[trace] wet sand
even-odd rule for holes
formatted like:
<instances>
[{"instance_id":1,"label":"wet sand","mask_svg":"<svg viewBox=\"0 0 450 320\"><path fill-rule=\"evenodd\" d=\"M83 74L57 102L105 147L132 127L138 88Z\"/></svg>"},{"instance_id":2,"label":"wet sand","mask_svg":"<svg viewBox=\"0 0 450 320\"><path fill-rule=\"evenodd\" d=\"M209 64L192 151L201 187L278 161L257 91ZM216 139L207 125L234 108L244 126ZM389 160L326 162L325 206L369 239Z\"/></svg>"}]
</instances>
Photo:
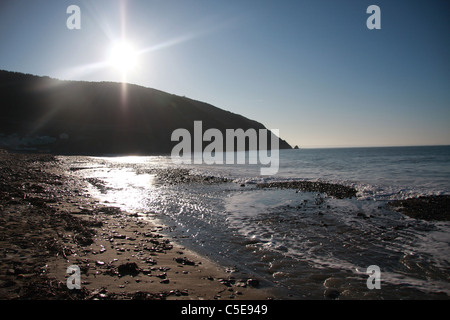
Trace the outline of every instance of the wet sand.
<instances>
[{"instance_id":1,"label":"wet sand","mask_svg":"<svg viewBox=\"0 0 450 320\"><path fill-rule=\"evenodd\" d=\"M165 226L155 224L124 212L117 208L100 205L97 200L86 194L86 182L76 178L73 173L65 171L52 155L22 154L11 154L0 149L0 299L83 299L97 299L114 300L137 299L166 300L175 299L198 300L265 300L275 297L250 274L235 273L181 246L164 235ZM80 268L81 289L68 290L67 283L69 276L67 268L73 264Z\"/></svg>"}]
</instances>

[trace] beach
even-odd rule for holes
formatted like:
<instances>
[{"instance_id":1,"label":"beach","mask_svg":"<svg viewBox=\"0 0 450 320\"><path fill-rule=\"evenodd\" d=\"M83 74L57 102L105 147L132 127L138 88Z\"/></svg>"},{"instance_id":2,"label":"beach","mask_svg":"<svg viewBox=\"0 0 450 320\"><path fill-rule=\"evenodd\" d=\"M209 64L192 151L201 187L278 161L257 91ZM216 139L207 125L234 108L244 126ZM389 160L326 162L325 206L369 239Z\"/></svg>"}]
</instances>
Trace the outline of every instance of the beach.
<instances>
[{"instance_id":1,"label":"beach","mask_svg":"<svg viewBox=\"0 0 450 320\"><path fill-rule=\"evenodd\" d=\"M227 269L184 247L165 235L165 226L155 224L123 211L118 207L101 205L98 200L86 194L85 182L63 169L54 156L35 154L12 154L2 150L0 154L1 173L0 206L0 256L0 300L31 299L81 300L102 299L108 300L127 299L165 300L176 299L199 300L261 300L274 298L272 294L268 291L250 274ZM66 272L69 266L77 266L80 270L81 289L68 289L67 280L71 274Z\"/></svg>"},{"instance_id":2,"label":"beach","mask_svg":"<svg viewBox=\"0 0 450 320\"><path fill-rule=\"evenodd\" d=\"M285 164L281 176L263 179L245 167L233 167L231 175L227 167L182 167L173 165L168 157L95 157L0 152L0 256L0 300L40 299L67 300L233 300L366 299L448 299L450 288L448 282L448 204L450 196L438 192L428 193L429 181L410 184L415 188L392 187L390 179L384 186L368 185L362 180L357 184L337 179L301 179L302 175L316 175L316 169L305 162L301 168L295 163L308 157L308 153L287 152L282 154ZM367 268L374 265L381 268L381 290L370 290L367 285ZM75 283L69 268L80 270L80 288L68 289ZM348 165L358 169L355 155L343 157ZM327 161L316 168L323 170L335 162ZM349 171L345 169L333 172L348 176ZM326 155L338 152L330 149L322 159L333 159ZM378 169L377 177L391 177ZM367 166L353 172L367 173ZM314 157L324 151L319 150L310 152ZM444 185L437 185L438 190L446 190ZM303 167L312 173L302 173Z\"/></svg>"}]
</instances>

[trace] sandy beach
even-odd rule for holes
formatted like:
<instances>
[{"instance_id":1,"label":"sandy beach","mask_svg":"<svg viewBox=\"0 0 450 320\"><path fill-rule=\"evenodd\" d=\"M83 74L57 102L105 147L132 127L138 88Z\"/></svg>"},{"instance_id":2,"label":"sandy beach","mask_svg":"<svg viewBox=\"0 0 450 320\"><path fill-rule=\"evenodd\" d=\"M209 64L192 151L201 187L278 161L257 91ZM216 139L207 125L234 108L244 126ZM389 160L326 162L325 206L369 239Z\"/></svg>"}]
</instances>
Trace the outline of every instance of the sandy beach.
<instances>
[{"instance_id":1,"label":"sandy beach","mask_svg":"<svg viewBox=\"0 0 450 320\"><path fill-rule=\"evenodd\" d=\"M173 299L202 300L262 300L274 298L272 294L261 285L260 281L249 274L239 273L216 264L207 258L185 248L163 234L166 227L123 212L119 208L100 205L98 201L86 194L84 182L62 168L55 157L48 155L24 154L11 154L0 150L0 213L0 299L53 299L60 300L73 299L82 300L91 299L120 300L133 299L166 300ZM67 268L74 265L80 269L81 290L67 288L68 275Z\"/></svg>"}]
</instances>

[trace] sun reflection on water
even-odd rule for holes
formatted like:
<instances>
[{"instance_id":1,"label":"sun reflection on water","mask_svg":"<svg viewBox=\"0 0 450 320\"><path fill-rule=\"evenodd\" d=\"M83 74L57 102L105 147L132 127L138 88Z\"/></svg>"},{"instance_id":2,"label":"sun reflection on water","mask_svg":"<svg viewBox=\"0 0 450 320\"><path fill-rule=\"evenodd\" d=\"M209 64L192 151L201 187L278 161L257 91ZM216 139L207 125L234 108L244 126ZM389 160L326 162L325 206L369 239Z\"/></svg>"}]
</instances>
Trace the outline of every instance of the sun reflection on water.
<instances>
[{"instance_id":1,"label":"sun reflection on water","mask_svg":"<svg viewBox=\"0 0 450 320\"><path fill-rule=\"evenodd\" d=\"M89 192L102 203L117 206L128 212L142 212L143 208L146 208L149 200L157 196L152 194L156 191L157 179L156 174L148 173L137 173L133 168L113 167L105 167L90 173L86 171L86 180L95 182L91 186ZM107 159L111 162L134 164L144 163L149 160L142 157L118 157Z\"/></svg>"}]
</instances>

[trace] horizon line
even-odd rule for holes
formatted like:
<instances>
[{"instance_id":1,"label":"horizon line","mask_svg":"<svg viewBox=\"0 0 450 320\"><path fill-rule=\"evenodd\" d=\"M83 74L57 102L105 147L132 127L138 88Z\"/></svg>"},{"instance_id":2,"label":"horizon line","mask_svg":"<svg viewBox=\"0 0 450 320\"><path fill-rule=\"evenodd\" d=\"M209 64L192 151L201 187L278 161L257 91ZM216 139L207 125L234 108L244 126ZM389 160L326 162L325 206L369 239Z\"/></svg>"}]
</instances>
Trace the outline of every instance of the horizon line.
<instances>
[{"instance_id":1,"label":"horizon line","mask_svg":"<svg viewBox=\"0 0 450 320\"><path fill-rule=\"evenodd\" d=\"M354 148L395 148L416 147L442 147L449 146L450 148L450 144L421 144L419 145L385 145L363 146L311 146L313 147L309 146L302 147L297 145L299 149L297 150L306 149L344 149L349 148L347 149Z\"/></svg>"}]
</instances>

